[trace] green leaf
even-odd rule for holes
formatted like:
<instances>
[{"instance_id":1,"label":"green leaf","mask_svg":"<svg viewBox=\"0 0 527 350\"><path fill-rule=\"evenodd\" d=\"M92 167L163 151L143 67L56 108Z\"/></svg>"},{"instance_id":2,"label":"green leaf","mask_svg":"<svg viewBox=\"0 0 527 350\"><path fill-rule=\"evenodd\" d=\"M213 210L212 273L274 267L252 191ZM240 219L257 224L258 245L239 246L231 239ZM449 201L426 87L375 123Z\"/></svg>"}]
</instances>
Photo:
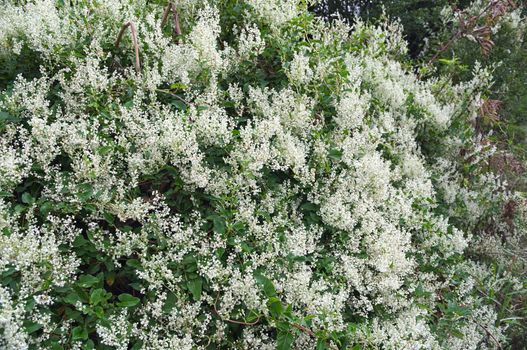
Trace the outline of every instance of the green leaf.
<instances>
[{"instance_id":1,"label":"green leaf","mask_svg":"<svg viewBox=\"0 0 527 350\"><path fill-rule=\"evenodd\" d=\"M192 273L197 271L197 261L195 256L191 255L187 255L183 260L183 264L185 268L184 268L187 273Z\"/></svg>"},{"instance_id":2,"label":"green leaf","mask_svg":"<svg viewBox=\"0 0 527 350\"><path fill-rule=\"evenodd\" d=\"M53 341L51 344L51 350L64 350L64 348L57 342L59 341Z\"/></svg>"},{"instance_id":3,"label":"green leaf","mask_svg":"<svg viewBox=\"0 0 527 350\"><path fill-rule=\"evenodd\" d=\"M255 273L254 277L255 277L257 284L259 284L261 288L262 287L264 292L267 297L271 297L276 296L276 290L271 280L259 273Z\"/></svg>"},{"instance_id":4,"label":"green leaf","mask_svg":"<svg viewBox=\"0 0 527 350\"><path fill-rule=\"evenodd\" d=\"M74 240L72 243L73 247L77 248L85 245L90 242L89 241L85 239L82 235L78 235Z\"/></svg>"},{"instance_id":5,"label":"green leaf","mask_svg":"<svg viewBox=\"0 0 527 350\"><path fill-rule=\"evenodd\" d=\"M342 158L343 152L340 150L334 148L330 150L328 156L331 160L338 161Z\"/></svg>"},{"instance_id":6,"label":"green leaf","mask_svg":"<svg viewBox=\"0 0 527 350\"><path fill-rule=\"evenodd\" d=\"M98 278L91 275L82 275L77 283L80 287L87 288L91 287L99 282L99 280Z\"/></svg>"},{"instance_id":7,"label":"green leaf","mask_svg":"<svg viewBox=\"0 0 527 350\"><path fill-rule=\"evenodd\" d=\"M76 303L81 301L81 299L79 295L75 293L70 293L64 297L64 302L68 303L69 304L75 305Z\"/></svg>"},{"instance_id":8,"label":"green leaf","mask_svg":"<svg viewBox=\"0 0 527 350\"><path fill-rule=\"evenodd\" d=\"M174 89L172 90L179 89L187 89L188 87L188 86L182 83L178 82L174 83L170 85L170 89Z\"/></svg>"},{"instance_id":9,"label":"green leaf","mask_svg":"<svg viewBox=\"0 0 527 350\"><path fill-rule=\"evenodd\" d=\"M275 297L271 297L269 300L268 305L269 310L274 318L278 318L282 315L284 310L281 302L280 299L279 299Z\"/></svg>"},{"instance_id":10,"label":"green leaf","mask_svg":"<svg viewBox=\"0 0 527 350\"><path fill-rule=\"evenodd\" d=\"M53 208L53 203L48 201L46 201L40 205L40 213L45 217Z\"/></svg>"},{"instance_id":11,"label":"green leaf","mask_svg":"<svg viewBox=\"0 0 527 350\"><path fill-rule=\"evenodd\" d=\"M140 299L129 294L125 293L119 295L118 298L120 301L120 303L118 303L118 306L125 307L132 307L140 303Z\"/></svg>"},{"instance_id":12,"label":"green leaf","mask_svg":"<svg viewBox=\"0 0 527 350\"><path fill-rule=\"evenodd\" d=\"M143 345L143 342L141 341L139 341L135 343L130 350L138 350L142 349Z\"/></svg>"},{"instance_id":13,"label":"green leaf","mask_svg":"<svg viewBox=\"0 0 527 350\"><path fill-rule=\"evenodd\" d=\"M99 288L92 291L90 297L90 304L95 305L97 305L102 302L108 299L107 294L107 293L104 289L100 288Z\"/></svg>"},{"instance_id":14,"label":"green leaf","mask_svg":"<svg viewBox=\"0 0 527 350\"><path fill-rule=\"evenodd\" d=\"M35 299L33 297L29 297L31 298L27 300L24 310L28 312L32 310L36 303Z\"/></svg>"},{"instance_id":15,"label":"green leaf","mask_svg":"<svg viewBox=\"0 0 527 350\"><path fill-rule=\"evenodd\" d=\"M95 314L98 318L103 318L104 316L104 310L101 306L97 306L93 308L93 310Z\"/></svg>"},{"instance_id":16,"label":"green leaf","mask_svg":"<svg viewBox=\"0 0 527 350\"><path fill-rule=\"evenodd\" d=\"M163 306L162 309L164 313L170 313L174 306L175 306L176 300L176 296L174 293L170 292L167 295L167 297Z\"/></svg>"},{"instance_id":17,"label":"green leaf","mask_svg":"<svg viewBox=\"0 0 527 350\"><path fill-rule=\"evenodd\" d=\"M115 216L113 214L106 212L103 215L105 220L110 224L113 225L115 220Z\"/></svg>"},{"instance_id":18,"label":"green leaf","mask_svg":"<svg viewBox=\"0 0 527 350\"><path fill-rule=\"evenodd\" d=\"M138 270L142 269L142 267L140 261L136 259L129 259L126 261L126 265Z\"/></svg>"},{"instance_id":19,"label":"green leaf","mask_svg":"<svg viewBox=\"0 0 527 350\"><path fill-rule=\"evenodd\" d=\"M28 334L31 334L37 331L43 327L42 325L29 320L24 320L23 323L25 330Z\"/></svg>"},{"instance_id":20,"label":"green leaf","mask_svg":"<svg viewBox=\"0 0 527 350\"><path fill-rule=\"evenodd\" d=\"M464 334L460 331L456 329L451 329L450 332L453 336L458 338L462 339L464 338Z\"/></svg>"},{"instance_id":21,"label":"green leaf","mask_svg":"<svg viewBox=\"0 0 527 350\"><path fill-rule=\"evenodd\" d=\"M208 217L210 218L208 219L212 219L213 225L213 230L218 233L222 235L226 232L226 227L225 220L220 216L216 215L212 215Z\"/></svg>"},{"instance_id":22,"label":"green leaf","mask_svg":"<svg viewBox=\"0 0 527 350\"><path fill-rule=\"evenodd\" d=\"M88 338L88 334L87 330L83 327L82 326L78 326L72 329L72 340L87 340Z\"/></svg>"},{"instance_id":23,"label":"green leaf","mask_svg":"<svg viewBox=\"0 0 527 350\"><path fill-rule=\"evenodd\" d=\"M322 339L319 339L317 343L316 350L326 350L328 349L326 341Z\"/></svg>"},{"instance_id":24,"label":"green leaf","mask_svg":"<svg viewBox=\"0 0 527 350\"><path fill-rule=\"evenodd\" d=\"M78 322L81 323L84 321L84 317L80 311L75 310L71 308L66 308L65 310L65 314L67 318Z\"/></svg>"},{"instance_id":25,"label":"green leaf","mask_svg":"<svg viewBox=\"0 0 527 350\"><path fill-rule=\"evenodd\" d=\"M4 191L0 191L0 198L9 197L13 197L13 194L9 192Z\"/></svg>"},{"instance_id":26,"label":"green leaf","mask_svg":"<svg viewBox=\"0 0 527 350\"><path fill-rule=\"evenodd\" d=\"M286 333L290 332L292 327L290 323L287 321L277 321L275 325L276 329L281 333Z\"/></svg>"},{"instance_id":27,"label":"green leaf","mask_svg":"<svg viewBox=\"0 0 527 350\"><path fill-rule=\"evenodd\" d=\"M36 201L35 200L31 195L30 193L25 192L24 194L23 192L21 199L23 203L28 204L32 204Z\"/></svg>"},{"instance_id":28,"label":"green leaf","mask_svg":"<svg viewBox=\"0 0 527 350\"><path fill-rule=\"evenodd\" d=\"M442 58L438 59L438 62L442 63L446 65L455 65L460 63L459 59L456 57L455 57L452 59Z\"/></svg>"},{"instance_id":29,"label":"green leaf","mask_svg":"<svg viewBox=\"0 0 527 350\"><path fill-rule=\"evenodd\" d=\"M184 111L187 109L187 105L183 102L179 100L174 100L170 102L176 109Z\"/></svg>"},{"instance_id":30,"label":"green leaf","mask_svg":"<svg viewBox=\"0 0 527 350\"><path fill-rule=\"evenodd\" d=\"M97 151L98 154L103 156L109 154L113 149L113 147L111 146L102 146L98 148Z\"/></svg>"},{"instance_id":31,"label":"green leaf","mask_svg":"<svg viewBox=\"0 0 527 350\"><path fill-rule=\"evenodd\" d=\"M78 196L80 200L84 202L91 198L93 194L93 187L89 184L83 184L79 186L79 191Z\"/></svg>"},{"instance_id":32,"label":"green leaf","mask_svg":"<svg viewBox=\"0 0 527 350\"><path fill-rule=\"evenodd\" d=\"M225 248L218 248L215 253L218 258L221 258L225 252Z\"/></svg>"},{"instance_id":33,"label":"green leaf","mask_svg":"<svg viewBox=\"0 0 527 350\"><path fill-rule=\"evenodd\" d=\"M11 117L13 117L10 114L4 111L0 111L0 121L6 121Z\"/></svg>"},{"instance_id":34,"label":"green leaf","mask_svg":"<svg viewBox=\"0 0 527 350\"><path fill-rule=\"evenodd\" d=\"M17 204L14 209L15 212L17 213L21 213L25 211L26 209L27 208L23 205L19 204Z\"/></svg>"},{"instance_id":35,"label":"green leaf","mask_svg":"<svg viewBox=\"0 0 527 350\"><path fill-rule=\"evenodd\" d=\"M93 341L90 339L83 345L82 350L91 350L95 349L95 345Z\"/></svg>"},{"instance_id":36,"label":"green leaf","mask_svg":"<svg viewBox=\"0 0 527 350\"><path fill-rule=\"evenodd\" d=\"M276 349L279 350L287 350L291 349L291 346L294 340L294 336L290 333L284 333L282 332L278 334L277 341L277 345Z\"/></svg>"},{"instance_id":37,"label":"green leaf","mask_svg":"<svg viewBox=\"0 0 527 350\"><path fill-rule=\"evenodd\" d=\"M299 207L304 211L311 212L316 212L319 208L316 204L308 202L304 203Z\"/></svg>"},{"instance_id":38,"label":"green leaf","mask_svg":"<svg viewBox=\"0 0 527 350\"><path fill-rule=\"evenodd\" d=\"M134 283L129 283L129 286L133 288L133 289L137 291L141 291L143 289L143 285L141 283L137 282L132 282Z\"/></svg>"},{"instance_id":39,"label":"green leaf","mask_svg":"<svg viewBox=\"0 0 527 350\"><path fill-rule=\"evenodd\" d=\"M196 301L200 300L201 296L202 288L202 282L201 278L197 278L199 279L195 279L188 282L187 285L188 288L192 294L195 301Z\"/></svg>"},{"instance_id":40,"label":"green leaf","mask_svg":"<svg viewBox=\"0 0 527 350\"><path fill-rule=\"evenodd\" d=\"M252 248L247 242L241 242L240 246L243 252L251 253L253 249Z\"/></svg>"},{"instance_id":41,"label":"green leaf","mask_svg":"<svg viewBox=\"0 0 527 350\"><path fill-rule=\"evenodd\" d=\"M0 122L4 121L5 122L12 122L16 123L21 121L21 119L10 114L4 111L0 111Z\"/></svg>"}]
</instances>

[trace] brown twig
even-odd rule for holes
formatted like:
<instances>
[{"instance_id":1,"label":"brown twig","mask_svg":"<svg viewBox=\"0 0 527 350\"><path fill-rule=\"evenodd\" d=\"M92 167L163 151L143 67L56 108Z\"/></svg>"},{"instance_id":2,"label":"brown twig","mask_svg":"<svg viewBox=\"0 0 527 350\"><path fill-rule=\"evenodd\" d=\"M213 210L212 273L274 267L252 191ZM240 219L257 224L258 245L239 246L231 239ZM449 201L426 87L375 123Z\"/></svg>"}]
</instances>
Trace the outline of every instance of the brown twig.
<instances>
[{"instance_id":1,"label":"brown twig","mask_svg":"<svg viewBox=\"0 0 527 350\"><path fill-rule=\"evenodd\" d=\"M139 50L136 27L132 21L125 23L122 27L118 35L117 39L115 43L116 48L120 47L119 46L125 31L128 28L130 28L135 54L135 69L138 75L141 71L141 67L139 54Z\"/></svg>"},{"instance_id":2,"label":"brown twig","mask_svg":"<svg viewBox=\"0 0 527 350\"><path fill-rule=\"evenodd\" d=\"M451 37L446 43L442 45L442 46L428 62L428 65L432 64L439 56L441 54L448 49L449 46L461 36L462 32L460 30L453 35Z\"/></svg>"},{"instance_id":3,"label":"brown twig","mask_svg":"<svg viewBox=\"0 0 527 350\"><path fill-rule=\"evenodd\" d=\"M315 333L310 329L299 324L294 323L290 323L291 326L305 333L314 338L317 339L317 337ZM330 344L328 343L327 342L328 347L333 350L338 350L338 348L336 348Z\"/></svg>"},{"instance_id":4,"label":"brown twig","mask_svg":"<svg viewBox=\"0 0 527 350\"><path fill-rule=\"evenodd\" d=\"M179 16L177 10L176 5L171 1L170 1L164 11L161 23L161 28L163 28L166 24L168 18L169 12L172 12L172 25L173 37L175 38L181 35L182 33L180 26Z\"/></svg>"},{"instance_id":5,"label":"brown twig","mask_svg":"<svg viewBox=\"0 0 527 350\"><path fill-rule=\"evenodd\" d=\"M446 43L442 45L438 52L428 61L428 65L430 65L458 39L467 33L473 30L478 21L483 18L485 14L496 6L500 4L500 0L491 0L488 4L479 14L475 16L471 16L467 22L461 19L460 24L460 29L450 37L450 38ZM487 46L491 45L486 41L482 44L486 45L483 47L487 55L490 50L491 49ZM482 31L481 27L479 30Z\"/></svg>"},{"instance_id":6,"label":"brown twig","mask_svg":"<svg viewBox=\"0 0 527 350\"><path fill-rule=\"evenodd\" d=\"M485 327L478 322L475 323L482 328L492 339L496 344L498 348L498 349L503 350L503 349L501 345L491 332Z\"/></svg>"},{"instance_id":7,"label":"brown twig","mask_svg":"<svg viewBox=\"0 0 527 350\"><path fill-rule=\"evenodd\" d=\"M291 326L311 336L312 337L316 337L315 333L311 330L310 329L295 323L291 323Z\"/></svg>"}]
</instances>

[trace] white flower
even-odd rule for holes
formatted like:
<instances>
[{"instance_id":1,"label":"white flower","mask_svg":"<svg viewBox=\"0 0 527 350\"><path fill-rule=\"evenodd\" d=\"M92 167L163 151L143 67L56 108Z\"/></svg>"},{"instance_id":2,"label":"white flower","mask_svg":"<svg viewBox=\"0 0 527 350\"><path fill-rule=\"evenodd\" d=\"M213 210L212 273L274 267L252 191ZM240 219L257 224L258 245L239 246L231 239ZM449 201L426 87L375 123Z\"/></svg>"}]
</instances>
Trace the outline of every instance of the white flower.
<instances>
[{"instance_id":1,"label":"white flower","mask_svg":"<svg viewBox=\"0 0 527 350\"><path fill-rule=\"evenodd\" d=\"M277 29L279 28L292 19L298 14L298 0L245 0L245 2L251 6L253 10L260 20L271 25L272 28Z\"/></svg>"},{"instance_id":2,"label":"white flower","mask_svg":"<svg viewBox=\"0 0 527 350\"><path fill-rule=\"evenodd\" d=\"M290 64L288 72L288 76L291 83L295 85L301 86L309 83L313 76L313 72L310 66L309 57L301 53L295 53L293 59Z\"/></svg>"},{"instance_id":3,"label":"white flower","mask_svg":"<svg viewBox=\"0 0 527 350\"><path fill-rule=\"evenodd\" d=\"M259 28L254 24L248 25L241 30L239 36L238 49L237 51L240 59L244 60L248 60L252 57L256 57L262 53L265 47L265 42L261 35Z\"/></svg>"}]
</instances>

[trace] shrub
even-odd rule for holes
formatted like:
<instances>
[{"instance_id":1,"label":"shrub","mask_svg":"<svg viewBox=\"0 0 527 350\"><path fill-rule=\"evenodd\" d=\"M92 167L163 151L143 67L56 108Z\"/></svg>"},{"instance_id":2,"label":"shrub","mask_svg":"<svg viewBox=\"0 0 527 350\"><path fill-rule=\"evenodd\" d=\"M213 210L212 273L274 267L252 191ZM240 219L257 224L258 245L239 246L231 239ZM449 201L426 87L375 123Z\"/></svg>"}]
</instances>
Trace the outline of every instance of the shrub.
<instances>
[{"instance_id":1,"label":"shrub","mask_svg":"<svg viewBox=\"0 0 527 350\"><path fill-rule=\"evenodd\" d=\"M159 1L83 1L75 5L62 1L7 2L0 12L0 55L4 68L0 101L0 232L0 347L8 349L387 349L492 349L507 343L504 330L518 319L509 308L525 291L525 280L497 268L498 262L475 259L486 246L480 235L492 223L496 234L507 233L492 248L516 242L525 226L522 195L508 192L500 177L488 165L494 151L469 123L479 109L476 97L491 86L491 74L476 67L472 81L453 86L447 79L419 80L405 60L406 46L397 23L372 26L359 22L352 29L342 22L324 23L306 11L308 4L291 0L181 1L167 9L167 25L161 26L165 6ZM505 203L519 208L501 217Z\"/></svg>"}]
</instances>

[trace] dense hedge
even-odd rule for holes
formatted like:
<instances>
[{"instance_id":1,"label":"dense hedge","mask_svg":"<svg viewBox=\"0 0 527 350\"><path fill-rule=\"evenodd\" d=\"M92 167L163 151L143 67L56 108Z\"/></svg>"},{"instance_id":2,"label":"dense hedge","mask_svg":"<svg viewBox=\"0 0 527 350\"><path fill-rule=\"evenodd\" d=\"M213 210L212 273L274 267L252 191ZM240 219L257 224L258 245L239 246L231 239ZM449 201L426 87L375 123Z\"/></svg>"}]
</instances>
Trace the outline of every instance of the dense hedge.
<instances>
[{"instance_id":1,"label":"dense hedge","mask_svg":"<svg viewBox=\"0 0 527 350\"><path fill-rule=\"evenodd\" d=\"M508 330L522 325L517 300L525 296L526 281L515 274L524 262L507 256L525 233L525 201L520 193L510 192L491 161L498 156L492 146L471 124L491 86L490 72L475 66L473 79L456 85L441 77L422 81L412 70L398 24L371 26L358 21L352 29L340 21L328 24L309 13L304 0L179 1L172 6L160 1L34 1L4 1L0 11L0 234L0 349L482 349L506 347Z\"/></svg>"}]
</instances>

